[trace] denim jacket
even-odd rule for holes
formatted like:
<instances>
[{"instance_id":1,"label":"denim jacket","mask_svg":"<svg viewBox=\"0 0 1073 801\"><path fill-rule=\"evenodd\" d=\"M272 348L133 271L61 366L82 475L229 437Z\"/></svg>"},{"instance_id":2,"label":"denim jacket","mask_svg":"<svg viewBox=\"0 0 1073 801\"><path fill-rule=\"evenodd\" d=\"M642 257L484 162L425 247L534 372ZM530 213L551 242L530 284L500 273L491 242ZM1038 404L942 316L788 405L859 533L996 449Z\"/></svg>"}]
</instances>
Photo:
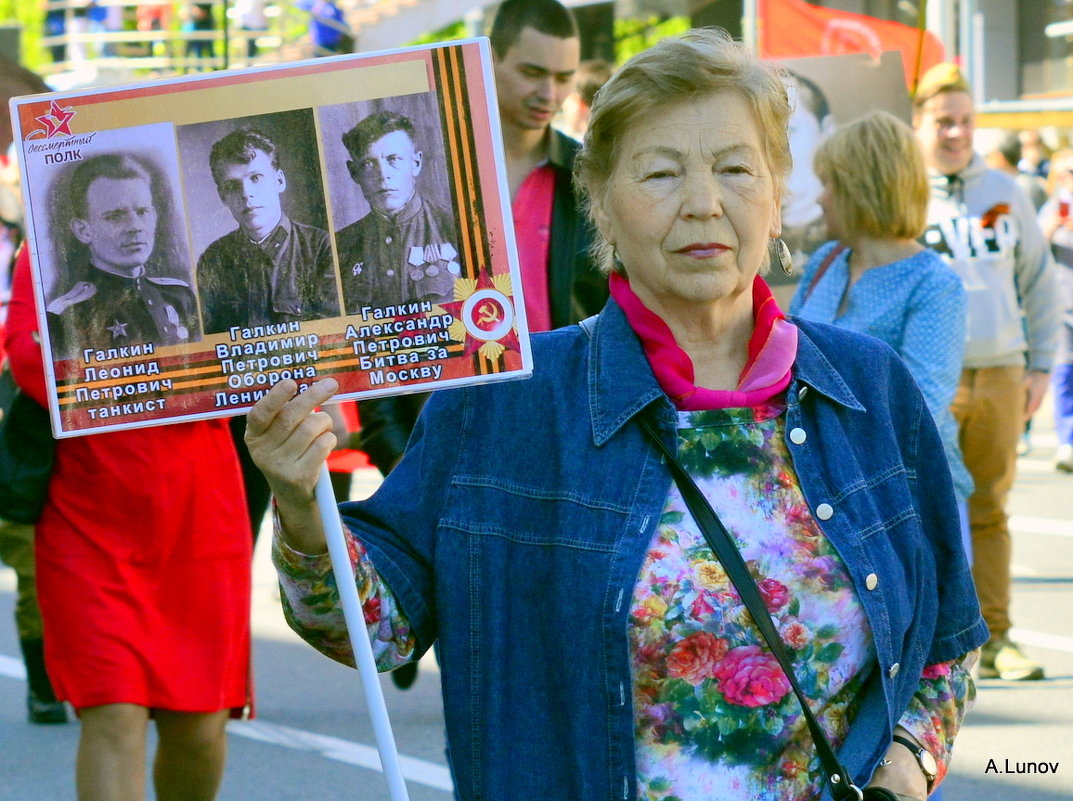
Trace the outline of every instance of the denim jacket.
<instances>
[{"instance_id":1,"label":"denim jacket","mask_svg":"<svg viewBox=\"0 0 1073 801\"><path fill-rule=\"evenodd\" d=\"M588 336L577 325L533 337L535 371L532 379L435 393L425 408L406 455L370 501L342 506L345 523L361 540L412 624L420 652L438 642L450 763L460 799L598 801L635 798L634 741L627 628L630 597L672 483L670 473L634 418L641 413L654 413L667 444L676 447L674 410L654 378L639 342L616 303L610 300ZM809 507L851 572L872 629L879 662L864 687L859 713L839 756L862 786L890 744L891 731L917 688L923 666L964 656L987 639L958 531L958 517L942 445L920 393L893 351L875 339L797 319L800 346L788 398L786 431L804 430L804 442L789 445Z\"/></svg>"}]
</instances>

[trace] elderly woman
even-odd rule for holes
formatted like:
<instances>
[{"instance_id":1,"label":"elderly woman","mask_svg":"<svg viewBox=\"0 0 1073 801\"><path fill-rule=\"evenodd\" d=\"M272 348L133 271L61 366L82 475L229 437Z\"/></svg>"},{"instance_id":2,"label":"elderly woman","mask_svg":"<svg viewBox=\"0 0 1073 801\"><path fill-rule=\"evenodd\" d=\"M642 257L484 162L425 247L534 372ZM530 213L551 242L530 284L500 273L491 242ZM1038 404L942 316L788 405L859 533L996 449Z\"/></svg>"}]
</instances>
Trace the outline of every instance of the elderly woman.
<instances>
[{"instance_id":1,"label":"elderly woman","mask_svg":"<svg viewBox=\"0 0 1073 801\"><path fill-rule=\"evenodd\" d=\"M853 780L921 799L942 774L972 686L962 658L986 639L958 536L954 501L941 443L919 392L897 357L882 343L827 326L784 319L759 274L778 235L783 180L789 165L786 93L778 75L720 32L704 31L664 41L629 62L600 90L578 169L606 250L613 299L593 322L534 337L535 374L531 380L436 393L427 404L405 457L371 500L341 507L374 649L383 670L417 657L438 640L451 767L461 799L811 799L830 796L798 701L695 523L653 437L675 452L727 526L793 659L793 670ZM313 495L319 465L334 443L327 417L312 410L337 388L329 378L298 395L293 381L277 384L250 414L247 441L276 493L280 525L275 551L291 624L334 659L350 659Z\"/></svg>"},{"instance_id":2,"label":"elderly woman","mask_svg":"<svg viewBox=\"0 0 1073 801\"><path fill-rule=\"evenodd\" d=\"M966 332L966 295L961 279L935 252L916 241L925 230L930 193L923 153L911 127L887 112L874 112L837 130L817 149L813 166L824 187L820 200L828 232L836 238L818 249L809 262L789 308L792 314L875 336L893 347L914 377L937 424L951 470L967 553L972 553L966 505L974 485L958 446L958 428L950 409L960 378Z\"/></svg>"}]
</instances>

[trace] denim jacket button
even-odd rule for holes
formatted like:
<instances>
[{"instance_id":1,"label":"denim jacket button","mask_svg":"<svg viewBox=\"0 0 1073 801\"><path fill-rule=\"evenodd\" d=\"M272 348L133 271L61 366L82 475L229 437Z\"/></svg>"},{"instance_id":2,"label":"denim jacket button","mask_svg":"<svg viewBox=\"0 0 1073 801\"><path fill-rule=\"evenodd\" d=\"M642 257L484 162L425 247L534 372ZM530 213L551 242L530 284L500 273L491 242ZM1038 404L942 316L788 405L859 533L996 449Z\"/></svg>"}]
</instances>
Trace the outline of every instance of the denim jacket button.
<instances>
[{"instance_id":1,"label":"denim jacket button","mask_svg":"<svg viewBox=\"0 0 1073 801\"><path fill-rule=\"evenodd\" d=\"M900 669L900 663L893 663L888 670L888 677L893 680L897 675Z\"/></svg>"},{"instance_id":2,"label":"denim jacket button","mask_svg":"<svg viewBox=\"0 0 1073 801\"><path fill-rule=\"evenodd\" d=\"M827 503L820 503L816 509L816 514L817 518L823 521L829 520L833 516L834 512L833 507Z\"/></svg>"},{"instance_id":3,"label":"denim jacket button","mask_svg":"<svg viewBox=\"0 0 1073 801\"><path fill-rule=\"evenodd\" d=\"M790 431L789 436L790 439L793 444L800 445L806 441L807 436L805 430L799 427L795 427Z\"/></svg>"},{"instance_id":4,"label":"denim jacket button","mask_svg":"<svg viewBox=\"0 0 1073 801\"><path fill-rule=\"evenodd\" d=\"M799 401L803 400L808 393L808 387L803 385L798 391L797 396Z\"/></svg>"},{"instance_id":5,"label":"denim jacket button","mask_svg":"<svg viewBox=\"0 0 1073 801\"><path fill-rule=\"evenodd\" d=\"M871 573L866 576L865 581L865 585L868 590L874 590L877 588L879 581L878 577L875 573Z\"/></svg>"}]
</instances>

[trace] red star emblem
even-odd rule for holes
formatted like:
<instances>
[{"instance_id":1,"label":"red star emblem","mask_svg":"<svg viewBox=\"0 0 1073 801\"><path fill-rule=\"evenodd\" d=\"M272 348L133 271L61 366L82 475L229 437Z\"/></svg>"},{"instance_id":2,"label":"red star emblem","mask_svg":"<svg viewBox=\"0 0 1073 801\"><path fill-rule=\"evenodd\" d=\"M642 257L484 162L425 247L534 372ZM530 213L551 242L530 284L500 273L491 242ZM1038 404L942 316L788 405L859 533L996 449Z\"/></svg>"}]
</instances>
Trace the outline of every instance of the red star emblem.
<instances>
[{"instance_id":1,"label":"red star emblem","mask_svg":"<svg viewBox=\"0 0 1073 801\"><path fill-rule=\"evenodd\" d=\"M35 118L40 123L45 126L45 137L49 138L61 134L69 136L73 135L69 123L76 113L72 107L61 107L54 99L50 104L49 113Z\"/></svg>"},{"instance_id":2,"label":"red star emblem","mask_svg":"<svg viewBox=\"0 0 1073 801\"><path fill-rule=\"evenodd\" d=\"M479 304L474 309L474 323L481 327L483 323L489 323L496 322L501 313L496 304ZM508 350L520 350L520 345L517 334L513 327L497 341ZM461 318L466 299L457 301L438 304L457 319ZM468 356L477 352L484 341L467 334L464 339L464 355ZM495 288L491 278L486 270L481 270L478 275L475 292Z\"/></svg>"}]
</instances>

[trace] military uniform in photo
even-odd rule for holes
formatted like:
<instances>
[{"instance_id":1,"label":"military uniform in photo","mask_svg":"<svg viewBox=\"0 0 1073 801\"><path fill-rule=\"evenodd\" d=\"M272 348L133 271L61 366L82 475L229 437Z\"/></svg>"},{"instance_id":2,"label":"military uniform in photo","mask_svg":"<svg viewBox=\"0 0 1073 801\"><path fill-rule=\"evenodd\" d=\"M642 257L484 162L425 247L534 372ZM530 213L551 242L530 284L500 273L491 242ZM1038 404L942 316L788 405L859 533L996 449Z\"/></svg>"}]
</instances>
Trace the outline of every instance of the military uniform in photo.
<instances>
[{"instance_id":1,"label":"military uniform in photo","mask_svg":"<svg viewBox=\"0 0 1073 801\"><path fill-rule=\"evenodd\" d=\"M234 326L249 326L337 317L339 313L339 302L329 237L323 229L292 221L285 214L273 232L260 243L252 242L240 228L230 232L208 246L199 260L197 269L199 294L206 333L223 332Z\"/></svg>"},{"instance_id":2,"label":"military uniform in photo","mask_svg":"<svg viewBox=\"0 0 1073 801\"><path fill-rule=\"evenodd\" d=\"M374 211L336 233L347 314L358 314L363 306L381 307L404 302L423 300L439 303L452 301L454 282L460 273L456 226L452 216L447 211L415 194L391 219Z\"/></svg>"},{"instance_id":3,"label":"military uniform in photo","mask_svg":"<svg viewBox=\"0 0 1073 801\"><path fill-rule=\"evenodd\" d=\"M87 348L96 350L150 343L157 345L173 345L197 339L199 335L195 296L188 282L178 278L146 275L143 267L136 277L130 278L94 269L90 280L81 281L47 305L49 328L54 353L58 359L77 357Z\"/></svg>"}]
</instances>

